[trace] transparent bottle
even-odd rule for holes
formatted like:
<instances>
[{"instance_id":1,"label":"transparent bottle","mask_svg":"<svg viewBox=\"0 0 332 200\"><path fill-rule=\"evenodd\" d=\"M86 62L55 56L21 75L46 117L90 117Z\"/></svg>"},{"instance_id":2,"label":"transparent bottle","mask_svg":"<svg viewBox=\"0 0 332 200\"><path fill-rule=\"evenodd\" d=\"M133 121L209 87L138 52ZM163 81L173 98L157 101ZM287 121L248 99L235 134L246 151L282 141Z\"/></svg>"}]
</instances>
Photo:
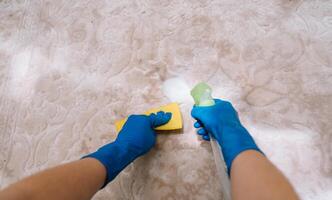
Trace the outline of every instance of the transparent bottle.
<instances>
[{"instance_id":1,"label":"transparent bottle","mask_svg":"<svg viewBox=\"0 0 332 200\"><path fill-rule=\"evenodd\" d=\"M213 153L217 171L219 177L221 182L222 187L223 199L226 200L231 200L230 181L227 173L227 169L225 163L224 158L221 151L221 147L214 137L209 133ZM213 106L215 103L213 98L212 97L212 90L210 86L203 82L200 82L202 83L198 83L191 91L191 94L195 102L196 107L197 106Z\"/></svg>"}]
</instances>

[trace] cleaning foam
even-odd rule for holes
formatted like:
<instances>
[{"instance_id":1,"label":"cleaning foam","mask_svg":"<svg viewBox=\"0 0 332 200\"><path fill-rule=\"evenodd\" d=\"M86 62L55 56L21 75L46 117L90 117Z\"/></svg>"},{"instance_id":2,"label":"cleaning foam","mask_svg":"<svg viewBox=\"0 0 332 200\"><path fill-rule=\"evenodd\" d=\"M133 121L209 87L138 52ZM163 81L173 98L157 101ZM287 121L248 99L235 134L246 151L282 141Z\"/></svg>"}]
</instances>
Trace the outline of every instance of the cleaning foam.
<instances>
[{"instance_id":1,"label":"cleaning foam","mask_svg":"<svg viewBox=\"0 0 332 200\"><path fill-rule=\"evenodd\" d=\"M170 79L169 79L164 82L162 88L164 94L170 101L180 103L187 103L191 105L194 103L190 93L191 88L188 85L183 78L179 77L175 77Z\"/></svg>"}]
</instances>

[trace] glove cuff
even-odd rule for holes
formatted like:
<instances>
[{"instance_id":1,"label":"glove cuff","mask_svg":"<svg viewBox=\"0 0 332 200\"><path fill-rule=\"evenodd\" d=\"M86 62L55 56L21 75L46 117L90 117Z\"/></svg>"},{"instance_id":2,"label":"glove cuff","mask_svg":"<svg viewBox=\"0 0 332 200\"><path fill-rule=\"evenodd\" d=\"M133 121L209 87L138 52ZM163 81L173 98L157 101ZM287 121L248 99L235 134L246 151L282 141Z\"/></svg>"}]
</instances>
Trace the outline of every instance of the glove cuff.
<instances>
[{"instance_id":1,"label":"glove cuff","mask_svg":"<svg viewBox=\"0 0 332 200\"><path fill-rule=\"evenodd\" d=\"M230 176L231 172L232 163L235 158L241 153L244 151L249 150L254 150L259 152L265 156L265 155L259 148L256 144L254 140L247 130L241 125L240 126L226 127L223 129L222 134L232 134L237 136L241 135L241 137L234 137L232 141L228 141L218 140L218 142L221 147L223 156L226 164L227 170L228 175Z\"/></svg>"},{"instance_id":2,"label":"glove cuff","mask_svg":"<svg viewBox=\"0 0 332 200\"><path fill-rule=\"evenodd\" d=\"M244 147L240 149L237 149L239 150L232 155L234 156L232 156L227 159L225 157L225 164L226 162L228 176L230 177L231 173L232 164L235 158L240 154L245 151L250 150L254 150L261 153L261 154L265 156L265 154L256 146L246 146L248 147Z\"/></svg>"},{"instance_id":3,"label":"glove cuff","mask_svg":"<svg viewBox=\"0 0 332 200\"><path fill-rule=\"evenodd\" d=\"M137 157L134 149L133 149L128 145L124 143L118 144L116 141L114 142L106 145L102 147L95 152L87 155L81 158L81 159L88 158L94 158L96 159L103 164L106 169L107 173L107 174L104 185L100 188L102 189L103 188L110 182L128 165Z\"/></svg>"}]
</instances>

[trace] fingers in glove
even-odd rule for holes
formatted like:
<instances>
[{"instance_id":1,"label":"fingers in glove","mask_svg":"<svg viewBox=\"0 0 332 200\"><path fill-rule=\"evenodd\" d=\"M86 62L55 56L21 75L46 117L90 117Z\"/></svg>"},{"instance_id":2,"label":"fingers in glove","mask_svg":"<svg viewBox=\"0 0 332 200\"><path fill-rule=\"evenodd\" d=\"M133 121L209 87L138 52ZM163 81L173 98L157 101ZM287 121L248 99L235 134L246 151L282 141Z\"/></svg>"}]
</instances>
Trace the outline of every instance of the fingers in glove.
<instances>
[{"instance_id":1,"label":"fingers in glove","mask_svg":"<svg viewBox=\"0 0 332 200\"><path fill-rule=\"evenodd\" d=\"M199 128L203 126L197 121L194 123L194 127L197 128Z\"/></svg>"},{"instance_id":2,"label":"fingers in glove","mask_svg":"<svg viewBox=\"0 0 332 200\"><path fill-rule=\"evenodd\" d=\"M210 136L208 135L203 135L202 138L203 140L210 141Z\"/></svg>"},{"instance_id":3,"label":"fingers in glove","mask_svg":"<svg viewBox=\"0 0 332 200\"><path fill-rule=\"evenodd\" d=\"M154 128L162 125L167 123L171 118L172 117L172 113L168 112L159 111L159 112L156 113L158 114L153 113L149 115L149 117L152 127L154 127Z\"/></svg>"},{"instance_id":4,"label":"fingers in glove","mask_svg":"<svg viewBox=\"0 0 332 200\"><path fill-rule=\"evenodd\" d=\"M207 135L208 134L206 130L203 128L201 128L197 130L197 134L200 135Z\"/></svg>"},{"instance_id":5,"label":"fingers in glove","mask_svg":"<svg viewBox=\"0 0 332 200\"><path fill-rule=\"evenodd\" d=\"M203 140L210 141L210 137L208 133L204 128L201 128L197 130L197 134L201 136Z\"/></svg>"}]
</instances>

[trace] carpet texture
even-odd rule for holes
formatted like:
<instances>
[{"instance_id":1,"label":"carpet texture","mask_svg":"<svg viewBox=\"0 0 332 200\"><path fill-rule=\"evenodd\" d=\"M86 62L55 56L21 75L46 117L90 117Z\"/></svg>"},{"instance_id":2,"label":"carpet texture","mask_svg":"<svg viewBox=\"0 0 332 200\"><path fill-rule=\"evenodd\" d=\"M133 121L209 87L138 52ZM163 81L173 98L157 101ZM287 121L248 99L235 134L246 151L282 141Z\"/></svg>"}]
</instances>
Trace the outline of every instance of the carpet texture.
<instances>
[{"instance_id":1,"label":"carpet texture","mask_svg":"<svg viewBox=\"0 0 332 200\"><path fill-rule=\"evenodd\" d=\"M180 80L191 88L198 82L205 81L214 88L214 96L232 101L239 113L241 120L273 163L287 176L303 200L323 200L332 199L332 20L332 0L270 0L140 0L0 0L0 189L29 174L51 166L77 159L115 138L114 120L171 102L161 88L166 80L173 79ZM97 194L93 199L221 199L221 193L210 145L196 137L190 113L192 103L188 99L180 103L184 121L184 131L159 135L156 147L145 156L137 160L124 171L108 186Z\"/></svg>"}]
</instances>

